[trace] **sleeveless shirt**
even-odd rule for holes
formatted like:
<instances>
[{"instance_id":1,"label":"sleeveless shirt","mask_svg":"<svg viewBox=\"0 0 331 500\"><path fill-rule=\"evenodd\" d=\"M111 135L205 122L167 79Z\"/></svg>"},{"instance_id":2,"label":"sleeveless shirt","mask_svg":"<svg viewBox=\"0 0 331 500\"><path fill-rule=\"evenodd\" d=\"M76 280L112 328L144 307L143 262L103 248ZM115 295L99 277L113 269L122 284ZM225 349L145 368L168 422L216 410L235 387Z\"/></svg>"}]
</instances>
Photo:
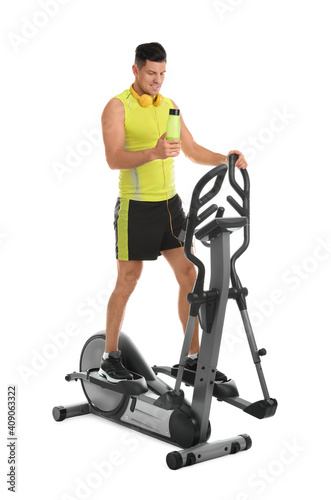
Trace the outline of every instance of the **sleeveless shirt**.
<instances>
[{"instance_id":1,"label":"sleeveless shirt","mask_svg":"<svg viewBox=\"0 0 331 500\"><path fill-rule=\"evenodd\" d=\"M128 89L114 97L118 99L123 103L125 111L125 144L124 149L127 151L137 151L155 147L158 140L165 132L170 109L174 108L170 99L165 97L161 105L157 107L153 105L145 108L140 105L138 99L131 94L130 89ZM119 197L139 201L162 201L170 198L176 195L174 168L174 162L173 158L168 158L164 160L158 159L144 164L136 168L120 170L119 177Z\"/></svg>"}]
</instances>

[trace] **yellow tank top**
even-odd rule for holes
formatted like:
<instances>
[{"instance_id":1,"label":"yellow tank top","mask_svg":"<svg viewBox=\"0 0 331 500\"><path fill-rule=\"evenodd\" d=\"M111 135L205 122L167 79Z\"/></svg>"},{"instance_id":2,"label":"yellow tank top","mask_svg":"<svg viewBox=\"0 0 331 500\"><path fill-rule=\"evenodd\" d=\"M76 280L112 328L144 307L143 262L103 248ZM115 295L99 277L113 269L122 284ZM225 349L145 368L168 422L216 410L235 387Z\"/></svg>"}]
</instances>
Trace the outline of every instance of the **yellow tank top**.
<instances>
[{"instance_id":1,"label":"yellow tank top","mask_svg":"<svg viewBox=\"0 0 331 500\"><path fill-rule=\"evenodd\" d=\"M125 145L124 149L127 151L138 151L155 147L157 141L163 134L166 130L166 126L169 114L169 109L174 107L170 99L165 97L161 105L157 107L153 105L145 108L140 105L137 98L132 95L129 89L114 97L122 101L125 109ZM174 161L171 157L164 160L159 159L147 163L135 168L130 169L120 170L119 177L119 196L122 198L140 201L160 201L168 199L176 195L174 168Z\"/></svg>"}]
</instances>

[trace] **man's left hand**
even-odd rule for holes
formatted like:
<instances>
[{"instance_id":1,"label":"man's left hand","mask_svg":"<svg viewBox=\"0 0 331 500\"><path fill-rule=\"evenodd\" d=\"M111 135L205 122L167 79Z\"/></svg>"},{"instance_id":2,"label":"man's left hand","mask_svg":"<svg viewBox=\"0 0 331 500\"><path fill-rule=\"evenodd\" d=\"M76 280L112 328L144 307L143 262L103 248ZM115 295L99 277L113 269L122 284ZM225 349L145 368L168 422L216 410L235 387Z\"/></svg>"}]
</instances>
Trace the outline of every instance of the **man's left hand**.
<instances>
[{"instance_id":1,"label":"man's left hand","mask_svg":"<svg viewBox=\"0 0 331 500\"><path fill-rule=\"evenodd\" d=\"M247 161L245 159L244 154L237 150L231 150L228 155L227 158L228 160L229 156L229 155L234 154L238 155L238 159L235 164L236 167L241 169L246 169L248 165Z\"/></svg>"}]
</instances>

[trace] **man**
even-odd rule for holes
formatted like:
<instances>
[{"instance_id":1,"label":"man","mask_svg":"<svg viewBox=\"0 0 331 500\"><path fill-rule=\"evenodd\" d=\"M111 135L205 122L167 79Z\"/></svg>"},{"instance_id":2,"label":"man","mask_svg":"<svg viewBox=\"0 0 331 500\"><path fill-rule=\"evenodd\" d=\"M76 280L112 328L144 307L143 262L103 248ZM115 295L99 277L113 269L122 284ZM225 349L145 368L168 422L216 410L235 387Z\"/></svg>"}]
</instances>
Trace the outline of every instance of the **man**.
<instances>
[{"instance_id":1,"label":"man","mask_svg":"<svg viewBox=\"0 0 331 500\"><path fill-rule=\"evenodd\" d=\"M132 68L135 80L131 87L109 101L102 114L102 128L107 163L112 170L120 170L119 181L119 196L115 209L116 253L118 273L117 282L108 304L106 326L106 345L99 373L110 381L115 382L132 378L131 374L122 364L121 353L118 349L118 337L123 322L126 305L141 275L144 260L155 260L162 254L171 267L179 285L179 296L178 305L179 317L185 332L189 309L186 297L193 287L196 277L195 266L185 258L182 245L177 238L181 229L185 223L185 216L174 182L174 158L178 156L181 150L194 163L212 166L227 163L227 156L209 151L196 143L181 117L181 127L180 140L166 140L166 126L169 114L169 109L178 108L174 102L160 94L166 71L166 53L161 44L153 42L140 45L136 48L135 62ZM190 355L187 362L191 369L196 368L199 348L199 333L197 320L190 349ZM236 163L237 168L247 168L247 162L240 151L230 151L229 155L235 152L239 157Z\"/></svg>"}]
</instances>

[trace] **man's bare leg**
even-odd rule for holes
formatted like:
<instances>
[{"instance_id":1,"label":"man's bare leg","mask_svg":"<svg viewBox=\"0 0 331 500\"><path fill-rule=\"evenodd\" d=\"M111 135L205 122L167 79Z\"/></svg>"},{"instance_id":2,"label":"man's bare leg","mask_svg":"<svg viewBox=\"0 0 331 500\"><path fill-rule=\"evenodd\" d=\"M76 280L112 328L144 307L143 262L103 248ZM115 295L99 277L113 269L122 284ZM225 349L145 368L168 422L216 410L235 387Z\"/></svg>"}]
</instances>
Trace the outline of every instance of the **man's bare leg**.
<instances>
[{"instance_id":1,"label":"man's bare leg","mask_svg":"<svg viewBox=\"0 0 331 500\"><path fill-rule=\"evenodd\" d=\"M161 252L174 271L179 286L178 309L179 317L185 334L185 332L189 313L189 305L186 298L188 293L192 291L196 278L196 271L195 267L191 262L187 260L184 254L183 248L174 248L176 249L166 250ZM189 353L192 354L199 352L199 324L198 319L196 321Z\"/></svg>"},{"instance_id":2,"label":"man's bare leg","mask_svg":"<svg viewBox=\"0 0 331 500\"><path fill-rule=\"evenodd\" d=\"M115 288L109 300L107 309L106 330L106 341L105 352L109 353L118 350L118 340L120 331L124 318L125 311L127 303L141 275L143 267L143 261L127 261L117 260L118 276Z\"/></svg>"}]
</instances>

